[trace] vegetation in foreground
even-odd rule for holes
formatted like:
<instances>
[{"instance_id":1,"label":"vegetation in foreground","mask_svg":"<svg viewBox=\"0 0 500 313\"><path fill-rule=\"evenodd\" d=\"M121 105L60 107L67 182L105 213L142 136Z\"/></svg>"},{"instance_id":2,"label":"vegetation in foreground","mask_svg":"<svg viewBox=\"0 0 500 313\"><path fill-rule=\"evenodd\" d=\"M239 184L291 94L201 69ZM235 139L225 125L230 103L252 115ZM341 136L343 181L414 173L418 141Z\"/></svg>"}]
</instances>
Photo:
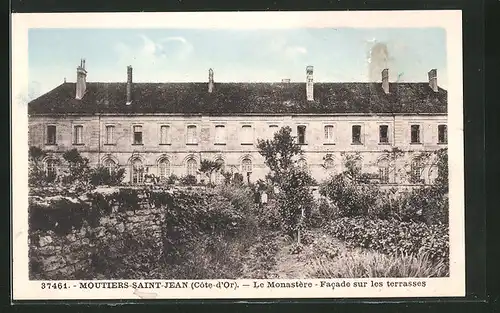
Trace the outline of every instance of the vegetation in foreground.
<instances>
[{"instance_id":1,"label":"vegetation in foreground","mask_svg":"<svg viewBox=\"0 0 500 313\"><path fill-rule=\"evenodd\" d=\"M141 209L136 194L144 191L155 206L164 206L178 215L167 215L165 223L177 227L164 239L170 244L166 259L160 261L148 251L149 241L129 235L116 236L114 241L101 243L92 257L94 266L89 272L78 273L78 278L162 278L167 279L254 278L399 277L440 277L449 275L447 160L446 151L438 151L439 177L436 186L419 188L406 195L383 192L374 184L362 180L363 175L346 159L345 172L331 178L320 186L321 201L314 200L308 186L315 182L296 162L301 153L300 146L296 145L290 129L284 127L270 140L259 140L258 147L271 171L265 180L252 185L244 185L242 177L225 175L225 185L194 192L176 191L174 180L186 185L195 183L191 177L168 179L164 191L153 193L147 189L136 191L120 188L121 196L92 196L92 205L83 209L63 199L48 212L30 205L30 232L52 229L62 234L86 223L93 223L103 214L109 213L113 202L123 209ZM40 166L45 153L32 147L30 151L30 185L47 185L56 182L65 185L79 186L77 193L88 191L100 184L113 185L120 184L124 172L100 168L90 169L87 160L72 150L63 157L69 165L60 177L48 177ZM206 174L210 186L212 173L223 170L219 164L204 162L202 172ZM263 207L255 202L255 190L268 190L270 201Z\"/></svg>"}]
</instances>

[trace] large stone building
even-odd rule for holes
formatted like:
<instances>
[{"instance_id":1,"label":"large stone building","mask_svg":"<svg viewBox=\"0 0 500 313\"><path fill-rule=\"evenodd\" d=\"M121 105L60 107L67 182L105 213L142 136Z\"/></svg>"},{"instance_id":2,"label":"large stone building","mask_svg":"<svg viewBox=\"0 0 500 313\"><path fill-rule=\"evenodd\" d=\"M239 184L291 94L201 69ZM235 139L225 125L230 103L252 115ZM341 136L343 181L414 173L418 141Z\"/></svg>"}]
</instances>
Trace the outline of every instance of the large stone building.
<instances>
[{"instance_id":1,"label":"large stone building","mask_svg":"<svg viewBox=\"0 0 500 313\"><path fill-rule=\"evenodd\" d=\"M428 81L420 83L391 83L387 68L381 72L381 82L367 83L314 83L312 66L306 68L305 82L291 82L285 79L275 83L215 83L214 73L210 68L207 83L135 83L132 78L132 67L128 67L124 82L108 83L86 81L87 73L83 59L77 69L77 83L66 82L29 103L29 144L50 152L45 162L47 171L57 171L64 151L76 148L95 165L99 164L107 167L122 166L126 168L125 182L141 183L145 172L165 177L174 174L181 176L190 174L196 175L201 160L205 159L223 162L226 171L239 172L253 181L264 177L268 170L257 148L257 138L271 138L274 132L285 125L291 127L304 152L299 162L310 170L318 182L332 173L341 171L346 154L357 154L364 172L377 174L382 183L409 183L408 178L394 169L407 163L414 153L441 149L447 142L447 91L438 86L436 69L428 72ZM433 166L412 163L411 171L425 182L432 180ZM394 148L403 151L407 156L402 162L389 157Z\"/></svg>"}]
</instances>

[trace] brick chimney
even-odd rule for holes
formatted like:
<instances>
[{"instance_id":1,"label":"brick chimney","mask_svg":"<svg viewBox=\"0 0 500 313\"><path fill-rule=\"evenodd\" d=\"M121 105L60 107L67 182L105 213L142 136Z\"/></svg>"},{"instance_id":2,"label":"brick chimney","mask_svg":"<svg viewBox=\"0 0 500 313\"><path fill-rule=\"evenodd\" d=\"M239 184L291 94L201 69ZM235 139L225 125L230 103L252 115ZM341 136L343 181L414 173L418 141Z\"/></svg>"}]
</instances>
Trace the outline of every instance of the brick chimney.
<instances>
[{"instance_id":1,"label":"brick chimney","mask_svg":"<svg viewBox=\"0 0 500 313\"><path fill-rule=\"evenodd\" d=\"M430 88L435 92L438 92L437 75L437 69L432 69L428 72L429 84Z\"/></svg>"},{"instance_id":2,"label":"brick chimney","mask_svg":"<svg viewBox=\"0 0 500 313\"><path fill-rule=\"evenodd\" d=\"M307 99L308 101L312 101L314 100L313 83L313 66L307 66L306 69L306 91Z\"/></svg>"},{"instance_id":3,"label":"brick chimney","mask_svg":"<svg viewBox=\"0 0 500 313\"><path fill-rule=\"evenodd\" d=\"M212 93L212 92L214 88L214 73L212 69L210 67L209 71L209 75L208 92L211 93Z\"/></svg>"},{"instance_id":4,"label":"brick chimney","mask_svg":"<svg viewBox=\"0 0 500 313\"><path fill-rule=\"evenodd\" d=\"M132 101L132 66L128 65L130 66L127 66L127 79L126 94L127 97L126 101L126 105L130 105Z\"/></svg>"},{"instance_id":5,"label":"brick chimney","mask_svg":"<svg viewBox=\"0 0 500 313\"><path fill-rule=\"evenodd\" d=\"M85 93L86 89L86 80L87 72L85 68L85 59L81 59L80 65L77 68L77 72L76 91L75 98L79 100L81 100L83 97Z\"/></svg>"},{"instance_id":6,"label":"brick chimney","mask_svg":"<svg viewBox=\"0 0 500 313\"><path fill-rule=\"evenodd\" d=\"M382 72L382 88L387 95L389 92L389 71L388 69L384 69Z\"/></svg>"}]
</instances>

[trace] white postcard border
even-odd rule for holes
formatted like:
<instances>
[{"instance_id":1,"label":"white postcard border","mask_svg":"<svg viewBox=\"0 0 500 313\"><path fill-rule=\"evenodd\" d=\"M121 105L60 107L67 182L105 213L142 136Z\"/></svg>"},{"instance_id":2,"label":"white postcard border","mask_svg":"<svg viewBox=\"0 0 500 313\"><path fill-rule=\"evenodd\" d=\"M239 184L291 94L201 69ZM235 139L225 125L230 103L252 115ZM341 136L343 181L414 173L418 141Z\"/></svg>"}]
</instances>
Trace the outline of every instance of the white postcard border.
<instances>
[{"instance_id":1,"label":"white postcard border","mask_svg":"<svg viewBox=\"0 0 500 313\"><path fill-rule=\"evenodd\" d=\"M13 205L12 210L13 300L88 299L136 299L147 298L170 299L221 298L352 298L465 296L465 239L463 118L462 57L462 11L362 11L340 12L231 12L205 13L88 13L12 14L12 140L12 163ZM240 286L237 290L212 288L135 290L131 289L92 289L42 290L38 281L30 281L28 275L28 190L27 186L28 170L28 126L27 106L23 98L28 88L28 29L33 28L227 28L241 29L289 28L310 27L314 28L335 27L368 28L409 28L440 27L446 30L447 38L448 103L450 203L450 278L416 279L409 278L393 279L337 279L333 281L343 282L380 280L387 281L426 281L425 288L280 288L265 288L241 287L244 283L253 286L254 282L281 281L287 280L236 280ZM79 281L65 281L71 285L79 286ZM316 284L320 280L299 280Z\"/></svg>"}]
</instances>

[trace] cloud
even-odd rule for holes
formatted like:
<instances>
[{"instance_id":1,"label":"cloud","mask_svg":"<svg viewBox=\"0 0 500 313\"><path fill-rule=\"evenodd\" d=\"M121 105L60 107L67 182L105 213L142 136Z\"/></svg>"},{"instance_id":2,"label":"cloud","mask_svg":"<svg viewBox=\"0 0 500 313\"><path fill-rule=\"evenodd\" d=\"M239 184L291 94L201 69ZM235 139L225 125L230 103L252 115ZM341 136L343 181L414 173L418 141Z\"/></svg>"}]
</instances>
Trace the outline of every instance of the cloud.
<instances>
[{"instance_id":1,"label":"cloud","mask_svg":"<svg viewBox=\"0 0 500 313\"><path fill-rule=\"evenodd\" d=\"M114 48L118 54L120 63L124 63L138 65L142 67L153 67L163 63L168 63L174 61L186 61L194 51L193 45L183 37L166 37L155 41L144 35L139 35L141 42L137 47L133 47L120 42L116 43Z\"/></svg>"},{"instance_id":2,"label":"cloud","mask_svg":"<svg viewBox=\"0 0 500 313\"><path fill-rule=\"evenodd\" d=\"M287 46L284 51L285 56L288 58L292 59L296 59L304 55L308 52L306 48L301 46Z\"/></svg>"},{"instance_id":3,"label":"cloud","mask_svg":"<svg viewBox=\"0 0 500 313\"><path fill-rule=\"evenodd\" d=\"M273 38L267 45L266 49L262 49L259 45L258 53L263 56L266 57L270 55L274 56L283 57L287 59L292 61L296 61L308 53L308 51L305 47L297 45L292 45L288 43L286 39L282 38Z\"/></svg>"}]
</instances>

